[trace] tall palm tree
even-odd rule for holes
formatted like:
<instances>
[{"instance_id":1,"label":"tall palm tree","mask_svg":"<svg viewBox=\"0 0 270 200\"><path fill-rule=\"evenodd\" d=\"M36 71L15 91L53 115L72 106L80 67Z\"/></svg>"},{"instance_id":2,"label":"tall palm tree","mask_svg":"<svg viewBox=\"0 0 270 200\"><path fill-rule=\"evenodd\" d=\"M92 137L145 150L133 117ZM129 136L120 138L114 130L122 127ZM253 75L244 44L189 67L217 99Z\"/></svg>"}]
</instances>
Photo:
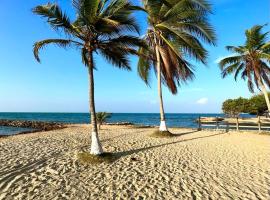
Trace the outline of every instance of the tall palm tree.
<instances>
[{"instance_id":1,"label":"tall palm tree","mask_svg":"<svg viewBox=\"0 0 270 200\"><path fill-rule=\"evenodd\" d=\"M194 58L204 64L206 63L207 53L200 40L201 40L209 44L214 44L216 39L214 31L210 24L209 24L207 16L211 11L211 5L205 0L143 0L144 8L148 14L148 28L144 39L148 45L150 50L140 48L139 51L144 56L140 56L138 63L138 72L140 76L145 82L147 84L149 84L150 71L153 69L157 75L158 87L158 91L160 103L160 131L167 131L165 120L162 93L162 88L161 84L164 83L174 95L177 93L177 86L190 80L194 77L193 66L186 60L189 58Z\"/></svg>"},{"instance_id":2,"label":"tall palm tree","mask_svg":"<svg viewBox=\"0 0 270 200\"><path fill-rule=\"evenodd\" d=\"M251 93L254 93L254 83L257 88L263 92L267 105L269 112L270 110L270 105L269 98L267 92L266 86L270 87L270 81L269 77L270 73L270 65L269 67L270 59L270 42L266 42L267 38L268 32L262 34L262 30L264 26L256 25L250 29L245 32L246 37L246 41L244 45L240 46L227 46L226 48L234 54L223 59L219 63L220 67L222 71L222 77L224 78L228 75L234 73L235 81L241 73L241 78L247 81L248 87Z\"/></svg>"},{"instance_id":3,"label":"tall palm tree","mask_svg":"<svg viewBox=\"0 0 270 200\"><path fill-rule=\"evenodd\" d=\"M33 11L36 14L46 18L48 24L55 30L60 30L64 31L65 35L64 39L48 39L41 41L35 43L33 51L36 59L40 62L39 54L39 50L47 45L52 44L65 48L70 47L74 47L80 50L82 61L88 69L89 81L89 99L91 117L92 133L91 154L98 155L103 153L103 151L98 136L95 107L94 94L94 74L93 70L96 69L93 54L95 53L101 55L115 66L122 69L130 70L129 62L127 57L128 55L137 53L135 48L144 44L139 38L129 35L133 32L139 32L139 28L132 14L133 11L138 8L126 0L73 0L73 6L76 10L76 19L72 23L67 15L62 12L60 7L56 4L51 4L41 5L34 8Z\"/></svg>"}]
</instances>

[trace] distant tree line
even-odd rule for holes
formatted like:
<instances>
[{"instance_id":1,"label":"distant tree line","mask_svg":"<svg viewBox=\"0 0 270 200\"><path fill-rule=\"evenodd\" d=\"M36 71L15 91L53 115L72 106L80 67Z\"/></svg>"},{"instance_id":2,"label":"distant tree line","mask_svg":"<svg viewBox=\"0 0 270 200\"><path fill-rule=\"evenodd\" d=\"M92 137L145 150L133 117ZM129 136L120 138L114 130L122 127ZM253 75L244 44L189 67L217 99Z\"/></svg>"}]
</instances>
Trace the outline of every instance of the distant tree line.
<instances>
[{"instance_id":1,"label":"distant tree line","mask_svg":"<svg viewBox=\"0 0 270 200\"><path fill-rule=\"evenodd\" d=\"M240 97L241 98L233 99L229 99L223 102L222 109L224 113L230 117L238 117L240 113L248 113L254 115L263 115L268 109L267 110L267 105L263 94L258 94L260 95L255 95L250 98L249 99Z\"/></svg>"}]
</instances>

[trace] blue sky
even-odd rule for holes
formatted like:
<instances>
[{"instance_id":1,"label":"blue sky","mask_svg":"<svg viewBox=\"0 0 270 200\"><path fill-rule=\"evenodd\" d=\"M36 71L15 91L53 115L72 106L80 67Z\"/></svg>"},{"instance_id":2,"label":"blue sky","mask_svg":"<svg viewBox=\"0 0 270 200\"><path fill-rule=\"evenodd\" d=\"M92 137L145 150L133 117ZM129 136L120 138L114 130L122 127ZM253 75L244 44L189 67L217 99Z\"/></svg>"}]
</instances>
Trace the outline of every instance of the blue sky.
<instances>
[{"instance_id":1,"label":"blue sky","mask_svg":"<svg viewBox=\"0 0 270 200\"><path fill-rule=\"evenodd\" d=\"M29 1L19 1L15 2L8 0L2 0L0 10L0 22L1 26L0 41L0 112L88 112L88 78L86 68L82 65L79 53L75 50L65 50L52 46L41 52L42 63L38 64L33 57L32 48L34 42L45 38L60 38L59 34L50 29L43 19L30 13L32 7L49 2L41 0ZM182 85L177 95L170 94L167 88L163 87L165 110L169 113L186 113L201 112L206 113L221 112L221 105L224 100L241 96L246 97L251 96L244 82L240 80L236 82L230 77L222 80L216 61L224 56L229 55L224 46L229 45L241 45L244 41L244 31L256 24L270 23L270 0L211 0L215 12L211 17L211 21L217 32L218 42L217 47L206 47L209 51L208 67L196 63L196 79L186 85ZM120 112L159 112L158 100L155 75L152 76L151 88L147 87L137 76L136 65L137 59L131 56L132 72L122 71L110 65L100 57L96 57L96 64L98 69L95 73L96 107L97 111ZM68 14L73 15L70 0L57 0ZM144 15L139 13L137 17L142 27L143 32L146 26ZM268 25L265 30L270 30Z\"/></svg>"}]
</instances>

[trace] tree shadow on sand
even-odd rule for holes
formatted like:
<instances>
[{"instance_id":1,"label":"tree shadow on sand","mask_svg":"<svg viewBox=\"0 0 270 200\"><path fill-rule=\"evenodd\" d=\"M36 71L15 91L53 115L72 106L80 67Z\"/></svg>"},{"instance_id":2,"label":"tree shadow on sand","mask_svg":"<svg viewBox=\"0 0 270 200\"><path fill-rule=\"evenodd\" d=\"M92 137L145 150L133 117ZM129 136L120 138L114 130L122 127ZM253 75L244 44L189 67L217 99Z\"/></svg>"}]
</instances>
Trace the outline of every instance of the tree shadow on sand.
<instances>
[{"instance_id":1,"label":"tree shadow on sand","mask_svg":"<svg viewBox=\"0 0 270 200\"><path fill-rule=\"evenodd\" d=\"M129 135L131 133L124 133L113 137L105 138L107 139L102 139L101 142L109 141L117 138L121 138L121 137ZM146 131L138 131L140 132L135 132L137 133L141 133Z\"/></svg>"},{"instance_id":2,"label":"tree shadow on sand","mask_svg":"<svg viewBox=\"0 0 270 200\"><path fill-rule=\"evenodd\" d=\"M112 140L117 139L128 135L131 133L125 133L111 137L105 138L100 140L101 142L101 143ZM88 151L86 150L90 147L91 143L91 141L89 144L79 147L80 150L83 151ZM136 132L139 133L141 133L146 131L138 131L140 132Z\"/></svg>"},{"instance_id":3,"label":"tree shadow on sand","mask_svg":"<svg viewBox=\"0 0 270 200\"><path fill-rule=\"evenodd\" d=\"M118 152L112 153L115 158L115 160L120 159L122 157L128 156L134 154L135 154L149 150L165 146L170 145L177 144L179 143L191 141L201 139L212 137L225 134L226 133L218 133L216 134L210 135L198 137L187 139L185 139L173 142L163 143L164 144L155 145L147 147L137 148L139 149L134 149L127 151ZM198 131L191 131L193 132L189 132L180 134L176 134L172 137L177 137L193 133Z\"/></svg>"},{"instance_id":4,"label":"tree shadow on sand","mask_svg":"<svg viewBox=\"0 0 270 200\"><path fill-rule=\"evenodd\" d=\"M104 153L105 159L105 161L103 157L104 156L98 157L97 157L99 161L96 163L100 163L104 161L107 162L111 163L123 157L124 157L142 152L169 145L172 145L180 143L185 142L207 138L225 134L226 133L216 133L218 134L213 134L205 136L195 137L193 138L180 140L172 142L166 142L162 144L154 145L146 147L144 147L136 149L132 149L127 151L113 152L106 152ZM194 130L192 131L177 134L173 134L173 136L169 138L182 137L180 136L191 134L199 131L195 130ZM117 136L105 139L103 141L116 139L128 134L129 133L125 133ZM131 161L139 161L137 158L133 157L131 157ZM91 156L89 153L84 152L87 154L89 154L90 155L84 155L88 157ZM90 158L91 162L93 161L93 158ZM165 140L163 139L165 142L166 140L165 138Z\"/></svg>"},{"instance_id":5,"label":"tree shadow on sand","mask_svg":"<svg viewBox=\"0 0 270 200\"><path fill-rule=\"evenodd\" d=\"M186 132L182 133L177 134L179 133L176 134L174 133L173 132L172 137L179 137L185 135L192 134L193 133L200 132L197 130L194 130Z\"/></svg>"}]
</instances>

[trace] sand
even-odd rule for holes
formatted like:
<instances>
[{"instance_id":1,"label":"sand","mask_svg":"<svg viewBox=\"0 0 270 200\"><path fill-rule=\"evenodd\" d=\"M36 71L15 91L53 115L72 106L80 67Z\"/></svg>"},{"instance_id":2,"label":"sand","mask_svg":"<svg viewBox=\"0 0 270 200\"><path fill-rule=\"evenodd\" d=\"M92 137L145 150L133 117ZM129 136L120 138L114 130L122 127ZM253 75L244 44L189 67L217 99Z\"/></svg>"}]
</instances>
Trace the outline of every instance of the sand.
<instances>
[{"instance_id":1,"label":"sand","mask_svg":"<svg viewBox=\"0 0 270 200\"><path fill-rule=\"evenodd\" d=\"M135 128L119 126L105 126L100 134L104 150L108 152L114 152L119 158L112 163L88 164L80 162L77 156L78 152L88 151L90 142L88 125L79 125L60 130L14 136L6 138L0 138L0 199L103 199L270 199L270 136L257 134L250 132L232 132L228 134L217 131L203 131L199 132L189 129L170 129L177 137L170 138L153 138L148 136L154 128Z\"/></svg>"}]
</instances>

